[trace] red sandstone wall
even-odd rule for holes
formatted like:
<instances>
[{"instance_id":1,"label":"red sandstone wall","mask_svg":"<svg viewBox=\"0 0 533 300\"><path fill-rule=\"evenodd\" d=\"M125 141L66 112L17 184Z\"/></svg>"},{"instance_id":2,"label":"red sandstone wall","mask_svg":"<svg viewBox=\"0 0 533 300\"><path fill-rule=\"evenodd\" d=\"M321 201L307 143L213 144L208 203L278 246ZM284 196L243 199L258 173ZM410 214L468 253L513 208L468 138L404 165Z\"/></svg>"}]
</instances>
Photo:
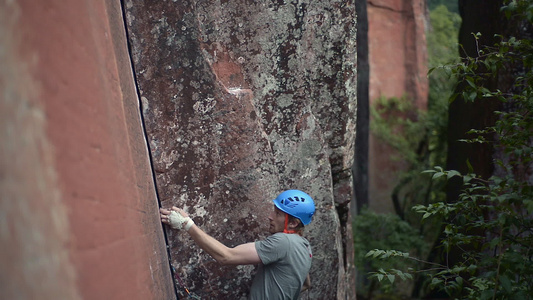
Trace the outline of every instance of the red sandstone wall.
<instances>
[{"instance_id":1,"label":"red sandstone wall","mask_svg":"<svg viewBox=\"0 0 533 300\"><path fill-rule=\"evenodd\" d=\"M120 1L85 0L75 1L0 1L0 266L0 299L175 299L168 265L163 232L158 219L156 199L127 48Z\"/></svg>"},{"instance_id":2,"label":"red sandstone wall","mask_svg":"<svg viewBox=\"0 0 533 300\"><path fill-rule=\"evenodd\" d=\"M407 95L420 108L426 107L428 93L426 40L425 33L427 17L425 0L370 0L367 7L369 28L368 34L370 75L369 96L371 103L380 97L400 97ZM406 167L404 163L393 160L394 150L371 134L369 138L369 204L372 209L382 212L393 211L392 203L390 195L397 181L397 174Z\"/></svg>"}]
</instances>

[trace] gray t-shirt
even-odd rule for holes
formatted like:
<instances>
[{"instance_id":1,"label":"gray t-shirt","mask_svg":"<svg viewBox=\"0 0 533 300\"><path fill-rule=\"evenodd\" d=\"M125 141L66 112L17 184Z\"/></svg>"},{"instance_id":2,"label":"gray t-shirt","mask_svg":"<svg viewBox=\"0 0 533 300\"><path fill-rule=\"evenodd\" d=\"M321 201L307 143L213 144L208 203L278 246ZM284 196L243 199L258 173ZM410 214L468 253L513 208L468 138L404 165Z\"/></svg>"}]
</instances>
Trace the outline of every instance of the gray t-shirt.
<instances>
[{"instance_id":1,"label":"gray t-shirt","mask_svg":"<svg viewBox=\"0 0 533 300\"><path fill-rule=\"evenodd\" d=\"M276 233L264 240L255 242L255 247L262 262L259 266L257 273L253 281L250 293L249 299L254 300L266 299L270 300L287 299L297 299L311 266L312 254L309 242L304 238L297 234Z\"/></svg>"}]
</instances>

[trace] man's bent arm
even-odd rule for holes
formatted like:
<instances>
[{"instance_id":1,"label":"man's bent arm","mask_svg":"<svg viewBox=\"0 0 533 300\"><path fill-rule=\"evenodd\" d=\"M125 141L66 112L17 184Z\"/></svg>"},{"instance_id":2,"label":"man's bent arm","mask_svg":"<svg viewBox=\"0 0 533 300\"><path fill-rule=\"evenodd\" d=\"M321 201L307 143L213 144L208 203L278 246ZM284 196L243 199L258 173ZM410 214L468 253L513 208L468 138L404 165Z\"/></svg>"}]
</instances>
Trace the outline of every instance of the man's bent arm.
<instances>
[{"instance_id":1,"label":"man's bent arm","mask_svg":"<svg viewBox=\"0 0 533 300\"><path fill-rule=\"evenodd\" d=\"M162 223L169 225L171 228L180 230L183 229L189 233L198 246L199 246L221 264L257 264L261 262L254 243L249 243L230 248L224 245L217 240L206 233L194 224L194 223L190 218L183 210L173 206L171 209L160 208L160 215Z\"/></svg>"},{"instance_id":2,"label":"man's bent arm","mask_svg":"<svg viewBox=\"0 0 533 300\"><path fill-rule=\"evenodd\" d=\"M203 231L197 225L192 225L188 232L197 245L205 251L219 263L225 265L232 265L257 264L261 262L255 247L255 243L248 243L239 245L233 248L230 248L221 243L217 240Z\"/></svg>"}]
</instances>

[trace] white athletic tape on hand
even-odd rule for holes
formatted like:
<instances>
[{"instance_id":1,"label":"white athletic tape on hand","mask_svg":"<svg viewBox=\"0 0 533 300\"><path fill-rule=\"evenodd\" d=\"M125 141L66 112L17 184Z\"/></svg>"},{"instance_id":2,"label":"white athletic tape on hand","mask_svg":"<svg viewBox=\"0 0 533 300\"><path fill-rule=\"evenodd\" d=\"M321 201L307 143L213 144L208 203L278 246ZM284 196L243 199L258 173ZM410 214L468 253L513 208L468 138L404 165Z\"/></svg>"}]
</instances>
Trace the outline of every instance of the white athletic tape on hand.
<instances>
[{"instance_id":1,"label":"white athletic tape on hand","mask_svg":"<svg viewBox=\"0 0 533 300\"><path fill-rule=\"evenodd\" d=\"M184 226L187 232L194 223L194 221L189 217L185 217L183 216L179 213L175 211L171 211L170 215L169 216L169 225L174 229L182 229Z\"/></svg>"},{"instance_id":2,"label":"white athletic tape on hand","mask_svg":"<svg viewBox=\"0 0 533 300\"><path fill-rule=\"evenodd\" d=\"M186 225L185 226L185 230L188 231L189 231L189 230L192 226L193 225L195 224L193 220L190 217Z\"/></svg>"}]
</instances>

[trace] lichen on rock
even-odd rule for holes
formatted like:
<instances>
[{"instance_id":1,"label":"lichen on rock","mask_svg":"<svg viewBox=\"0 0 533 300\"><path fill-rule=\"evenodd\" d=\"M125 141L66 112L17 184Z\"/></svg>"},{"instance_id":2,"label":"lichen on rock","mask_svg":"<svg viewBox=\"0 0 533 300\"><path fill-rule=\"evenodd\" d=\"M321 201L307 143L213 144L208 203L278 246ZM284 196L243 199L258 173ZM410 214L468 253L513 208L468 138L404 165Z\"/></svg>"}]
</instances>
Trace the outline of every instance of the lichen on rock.
<instances>
[{"instance_id":1,"label":"lichen on rock","mask_svg":"<svg viewBox=\"0 0 533 300\"><path fill-rule=\"evenodd\" d=\"M352 191L341 187L351 186L351 175L335 176L349 170L353 161L356 101L355 96L355 9L352 1L299 1L287 2L213 1L208 0L150 3L126 3L127 23L139 91L142 96L143 114L156 176L157 186L163 206L175 205L186 208L199 226L229 247L265 237L273 198L282 190L292 188L302 189L314 197L318 210L305 235L311 242L314 254L311 276L314 288L308 293L311 299L344 298L350 276L344 268L345 252L342 241L343 227L336 208L352 198ZM238 299L247 295L253 271L251 267L220 267L206 254L200 251L188 238L172 232L170 236L172 262L190 289L203 298Z\"/></svg>"}]
</instances>

